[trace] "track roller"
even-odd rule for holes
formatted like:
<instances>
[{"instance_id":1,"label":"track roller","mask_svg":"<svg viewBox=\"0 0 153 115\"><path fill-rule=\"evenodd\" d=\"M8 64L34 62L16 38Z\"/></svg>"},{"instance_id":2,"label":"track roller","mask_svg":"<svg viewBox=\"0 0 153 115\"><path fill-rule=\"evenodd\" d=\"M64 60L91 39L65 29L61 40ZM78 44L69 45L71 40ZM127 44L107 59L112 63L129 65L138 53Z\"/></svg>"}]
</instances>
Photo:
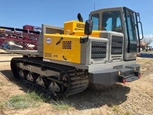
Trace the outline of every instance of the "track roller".
<instances>
[{"instance_id":1,"label":"track roller","mask_svg":"<svg viewBox=\"0 0 153 115\"><path fill-rule=\"evenodd\" d=\"M82 92L87 88L88 84L88 78L87 71L85 70L78 70L73 67L56 64L47 62L43 62L43 61L39 59L33 58L23 57L25 58L12 58L11 63L11 68L14 75L20 82L24 84L30 88L34 86L44 91L54 95L54 98L59 98L76 94Z\"/></svg>"}]
</instances>

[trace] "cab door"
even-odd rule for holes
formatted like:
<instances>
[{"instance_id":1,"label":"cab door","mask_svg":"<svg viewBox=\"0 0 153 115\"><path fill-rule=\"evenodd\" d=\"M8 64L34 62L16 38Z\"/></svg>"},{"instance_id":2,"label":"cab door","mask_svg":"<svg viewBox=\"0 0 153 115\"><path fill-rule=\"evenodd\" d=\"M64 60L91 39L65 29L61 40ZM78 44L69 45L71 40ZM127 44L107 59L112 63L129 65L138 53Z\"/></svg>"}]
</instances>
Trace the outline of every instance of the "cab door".
<instances>
[{"instance_id":1,"label":"cab door","mask_svg":"<svg viewBox=\"0 0 153 115\"><path fill-rule=\"evenodd\" d=\"M135 11L134 13L133 11L129 9L124 7L124 11L125 25L125 42L126 40L125 45L125 50L124 59L125 61L130 60L135 60L137 56L137 50L138 36L137 23Z\"/></svg>"}]
</instances>

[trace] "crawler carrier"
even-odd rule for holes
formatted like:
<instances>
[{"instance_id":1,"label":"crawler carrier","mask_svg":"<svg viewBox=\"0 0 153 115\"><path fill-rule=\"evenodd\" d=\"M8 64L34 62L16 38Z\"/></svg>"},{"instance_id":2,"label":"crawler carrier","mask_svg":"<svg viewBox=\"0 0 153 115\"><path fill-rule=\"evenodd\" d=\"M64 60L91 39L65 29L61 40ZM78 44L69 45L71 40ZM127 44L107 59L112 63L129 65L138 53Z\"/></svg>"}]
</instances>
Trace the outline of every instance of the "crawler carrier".
<instances>
[{"instance_id":1,"label":"crawler carrier","mask_svg":"<svg viewBox=\"0 0 153 115\"><path fill-rule=\"evenodd\" d=\"M83 23L83 19L80 13L78 15L78 20L74 20L65 22L63 28L42 24L42 30L40 35L38 39L38 45L37 50L14 50L8 51L14 53L19 53L23 55L23 57L16 58L12 58L11 63L11 68L13 73L15 77L21 80L21 83L26 83L30 87L34 86L39 88L45 91L53 93L55 97L61 97L73 95L85 91L89 84L111 85L119 82L123 83L137 80L140 76L140 65L136 64L137 50L137 43L140 43L140 39L139 24L142 31L142 25L139 14L131 10L126 7L116 7L114 8L109 8L101 9L90 12L89 18L90 19Z\"/></svg>"}]
</instances>

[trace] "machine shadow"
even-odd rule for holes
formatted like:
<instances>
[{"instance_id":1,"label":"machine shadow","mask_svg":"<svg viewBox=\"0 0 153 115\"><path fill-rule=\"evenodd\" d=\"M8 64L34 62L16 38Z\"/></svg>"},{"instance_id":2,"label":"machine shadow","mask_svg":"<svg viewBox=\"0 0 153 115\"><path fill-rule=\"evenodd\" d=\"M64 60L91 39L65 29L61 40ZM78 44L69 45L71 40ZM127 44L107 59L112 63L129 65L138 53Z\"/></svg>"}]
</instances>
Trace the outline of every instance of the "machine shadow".
<instances>
[{"instance_id":1,"label":"machine shadow","mask_svg":"<svg viewBox=\"0 0 153 115\"><path fill-rule=\"evenodd\" d=\"M105 87L100 90L96 90L89 88L87 88L87 90L79 94L72 96L67 99L66 100L67 103L72 104L73 104L74 107L79 110L89 109L102 107L102 106L106 105L110 107L115 106L113 105L118 105L126 101L127 100L127 96L126 94L130 92L130 88L129 87L118 84L113 85L108 87Z\"/></svg>"},{"instance_id":2,"label":"machine shadow","mask_svg":"<svg viewBox=\"0 0 153 115\"><path fill-rule=\"evenodd\" d=\"M94 90L90 88L88 88L83 92L76 95L75 95L59 100L66 104L71 105L76 109L80 110L84 110L89 109L102 107L102 106L106 105L110 107L113 105L118 105L126 101L127 99L127 95L125 94L129 93L130 89L129 87L118 84L116 84L110 87L102 88L102 90ZM5 70L0 72L6 76L6 78L17 85L21 87L21 91L22 89L25 93L26 92L30 90L25 86L20 83L15 79L14 78L12 73L11 70ZM49 104L49 99L48 102Z\"/></svg>"}]
</instances>

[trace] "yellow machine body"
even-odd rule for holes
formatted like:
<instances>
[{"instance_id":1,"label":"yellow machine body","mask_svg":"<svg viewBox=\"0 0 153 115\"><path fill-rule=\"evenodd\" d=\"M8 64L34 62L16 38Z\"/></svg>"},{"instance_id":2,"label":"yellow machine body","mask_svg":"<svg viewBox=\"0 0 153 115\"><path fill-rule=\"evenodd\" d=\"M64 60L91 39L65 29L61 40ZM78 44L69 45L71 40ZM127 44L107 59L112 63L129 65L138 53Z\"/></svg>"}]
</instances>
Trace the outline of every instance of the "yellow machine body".
<instances>
[{"instance_id":1,"label":"yellow machine body","mask_svg":"<svg viewBox=\"0 0 153 115\"><path fill-rule=\"evenodd\" d=\"M83 33L85 24L84 22L80 22L76 20L72 20L72 21L65 22L64 25L64 34L67 34L69 31L69 34L72 34L77 31L82 31Z\"/></svg>"},{"instance_id":2,"label":"yellow machine body","mask_svg":"<svg viewBox=\"0 0 153 115\"><path fill-rule=\"evenodd\" d=\"M80 64L81 59L81 50L80 37L85 36L87 36L84 33L84 26L85 26L84 22L80 22L76 20L72 21L69 21L64 23L64 34L45 34L43 40L43 58L46 59L51 60L64 61L68 61L68 62ZM91 35L89 35L95 37L99 38L100 35L100 31L93 31Z\"/></svg>"},{"instance_id":3,"label":"yellow machine body","mask_svg":"<svg viewBox=\"0 0 153 115\"><path fill-rule=\"evenodd\" d=\"M68 21L64 23L64 34L66 34L78 36L85 36L84 32L84 28L85 24L84 22L80 22L76 20L71 20L73 21ZM91 35L91 36L98 37L100 36L100 31L93 31Z\"/></svg>"},{"instance_id":4,"label":"yellow machine body","mask_svg":"<svg viewBox=\"0 0 153 115\"><path fill-rule=\"evenodd\" d=\"M91 37L100 38L100 31L92 31L92 34L90 35ZM79 36L87 36L83 33L85 32L79 31L76 32L72 35Z\"/></svg>"},{"instance_id":5,"label":"yellow machine body","mask_svg":"<svg viewBox=\"0 0 153 115\"><path fill-rule=\"evenodd\" d=\"M44 41L44 46L43 50L44 48L43 55L44 59L55 60L62 61L66 61L74 63L80 63L80 45L81 47L80 41L80 37L78 36L63 35L51 34L45 34Z\"/></svg>"}]
</instances>

